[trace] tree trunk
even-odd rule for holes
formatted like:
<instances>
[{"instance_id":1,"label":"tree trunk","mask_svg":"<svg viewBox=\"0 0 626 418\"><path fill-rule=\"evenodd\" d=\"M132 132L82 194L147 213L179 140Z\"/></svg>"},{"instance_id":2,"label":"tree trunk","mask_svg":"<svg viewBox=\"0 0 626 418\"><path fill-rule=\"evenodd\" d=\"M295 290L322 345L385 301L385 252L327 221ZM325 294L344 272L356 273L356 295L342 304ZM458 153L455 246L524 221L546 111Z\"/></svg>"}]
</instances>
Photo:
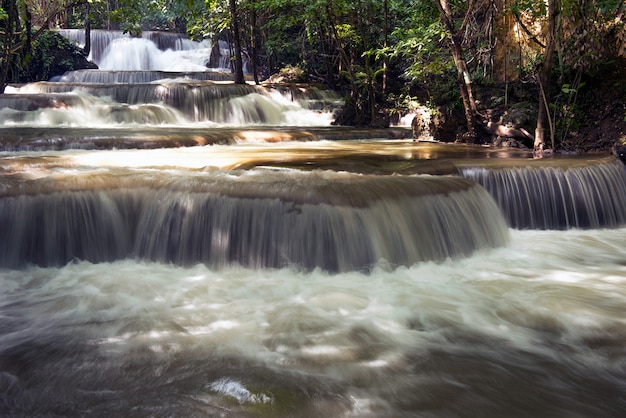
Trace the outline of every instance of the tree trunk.
<instances>
[{"instance_id":1,"label":"tree trunk","mask_svg":"<svg viewBox=\"0 0 626 418\"><path fill-rule=\"evenodd\" d=\"M243 72L243 65L241 43L238 12L237 7L236 0L229 0L231 19L231 27L235 52L234 63L234 80L235 84L244 84L245 82Z\"/></svg>"},{"instance_id":2,"label":"tree trunk","mask_svg":"<svg viewBox=\"0 0 626 418\"><path fill-rule=\"evenodd\" d=\"M558 7L557 0L549 0L548 7L548 25L546 35L546 45L542 64L538 75L540 91L539 96L538 115L535 133L534 148L534 155L542 158L545 145L545 128L547 124L550 128L550 134L552 146L554 148L554 134L549 114L550 92L550 77L551 73L555 47L555 36L558 11Z\"/></svg>"},{"instance_id":3,"label":"tree trunk","mask_svg":"<svg viewBox=\"0 0 626 418\"><path fill-rule=\"evenodd\" d=\"M388 0L384 0L383 5L383 47L386 51L388 47L389 27L389 23L388 21L389 17L389 13ZM383 60L383 66L382 95L386 96L387 91L388 75L388 57L387 52L385 52Z\"/></svg>"},{"instance_id":4,"label":"tree trunk","mask_svg":"<svg viewBox=\"0 0 626 418\"><path fill-rule=\"evenodd\" d=\"M211 40L211 51L208 64L208 67L213 68L220 68L220 64L221 52L219 44L219 40L217 36L214 36Z\"/></svg>"},{"instance_id":5,"label":"tree trunk","mask_svg":"<svg viewBox=\"0 0 626 418\"><path fill-rule=\"evenodd\" d=\"M471 79L464 56L458 33L455 31L452 19L452 14L449 7L448 0L437 0L436 4L439 10L441 19L448 32L448 41L451 52L457 71L457 80L460 90L467 127L466 142L472 143L476 141L476 121L475 117L477 113L476 103L473 95ZM469 1L468 8L461 31L462 31L473 8L474 1Z\"/></svg>"},{"instance_id":6,"label":"tree trunk","mask_svg":"<svg viewBox=\"0 0 626 418\"><path fill-rule=\"evenodd\" d=\"M251 13L250 31L251 35L250 39L252 52L252 70L255 84L260 84L258 74L258 62L257 39L256 21L257 19L256 15L256 11L253 7L250 13Z\"/></svg>"},{"instance_id":7,"label":"tree trunk","mask_svg":"<svg viewBox=\"0 0 626 418\"><path fill-rule=\"evenodd\" d=\"M514 18L510 5L511 0L494 0L493 7L495 41L494 48L493 78L501 82L507 82L519 79L519 69L521 65L519 55L517 52L518 44L517 36L514 29Z\"/></svg>"},{"instance_id":8,"label":"tree trunk","mask_svg":"<svg viewBox=\"0 0 626 418\"><path fill-rule=\"evenodd\" d=\"M90 53L91 43L90 35L91 31L90 14L90 3L86 3L85 26L85 39L84 52L87 57Z\"/></svg>"},{"instance_id":9,"label":"tree trunk","mask_svg":"<svg viewBox=\"0 0 626 418\"><path fill-rule=\"evenodd\" d=\"M2 45L3 45L1 66L0 67L0 93L4 93L7 83L9 71L12 64L12 59L14 54L13 50L14 38L14 29L16 24L17 14L17 5L15 0L9 0L5 7L7 15L6 24L4 28L3 39Z\"/></svg>"},{"instance_id":10,"label":"tree trunk","mask_svg":"<svg viewBox=\"0 0 626 418\"><path fill-rule=\"evenodd\" d=\"M336 78L335 75L335 67L333 61L334 55L330 52L333 48L330 48L330 35L326 32L326 27L321 20L318 25L318 32L319 42L321 46L326 72L325 76L326 82L328 86L334 87Z\"/></svg>"}]
</instances>

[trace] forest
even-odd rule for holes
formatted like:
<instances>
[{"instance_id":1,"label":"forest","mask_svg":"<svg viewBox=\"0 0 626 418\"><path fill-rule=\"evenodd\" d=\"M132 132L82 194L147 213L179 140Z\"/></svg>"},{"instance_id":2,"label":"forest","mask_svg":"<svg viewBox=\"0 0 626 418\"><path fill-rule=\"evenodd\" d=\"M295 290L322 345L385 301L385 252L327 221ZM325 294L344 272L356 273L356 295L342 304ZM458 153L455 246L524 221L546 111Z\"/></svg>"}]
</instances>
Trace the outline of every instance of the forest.
<instances>
[{"instance_id":1,"label":"forest","mask_svg":"<svg viewBox=\"0 0 626 418\"><path fill-rule=\"evenodd\" d=\"M136 36L147 29L185 33L192 39L226 40L233 47L232 70L235 83L266 82L319 83L341 92L347 103L335 122L342 125L382 128L419 107L429 112L432 135L438 140L532 148L540 156L545 152L573 152L608 151L626 142L626 6L623 0L211 0L3 0L0 12L0 90L9 84L45 80L64 71L88 67L89 43L79 49L54 34L54 29L67 28L120 30ZM412 126L416 137L424 127L416 117Z\"/></svg>"}]
</instances>

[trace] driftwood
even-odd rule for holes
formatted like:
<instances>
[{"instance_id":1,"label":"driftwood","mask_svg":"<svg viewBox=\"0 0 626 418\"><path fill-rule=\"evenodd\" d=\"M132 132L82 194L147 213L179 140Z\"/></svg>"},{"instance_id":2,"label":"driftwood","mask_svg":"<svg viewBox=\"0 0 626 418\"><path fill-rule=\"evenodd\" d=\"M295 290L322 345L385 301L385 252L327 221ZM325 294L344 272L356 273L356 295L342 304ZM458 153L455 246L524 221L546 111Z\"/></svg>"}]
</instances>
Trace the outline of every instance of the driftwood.
<instances>
[{"instance_id":1,"label":"driftwood","mask_svg":"<svg viewBox=\"0 0 626 418\"><path fill-rule=\"evenodd\" d=\"M522 140L534 140L534 136L529 133L529 132L522 128L514 128L503 125L496 122L491 121L486 124L485 128L489 134L496 136L507 137Z\"/></svg>"}]
</instances>

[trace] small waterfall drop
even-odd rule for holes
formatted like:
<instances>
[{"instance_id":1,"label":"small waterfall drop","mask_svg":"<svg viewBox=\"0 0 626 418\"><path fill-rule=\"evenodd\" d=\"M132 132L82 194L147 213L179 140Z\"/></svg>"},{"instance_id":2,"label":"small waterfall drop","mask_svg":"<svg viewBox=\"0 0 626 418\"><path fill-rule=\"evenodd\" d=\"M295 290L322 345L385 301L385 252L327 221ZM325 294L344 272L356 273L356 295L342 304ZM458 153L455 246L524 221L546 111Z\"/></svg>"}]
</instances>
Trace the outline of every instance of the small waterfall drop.
<instances>
[{"instance_id":1,"label":"small waterfall drop","mask_svg":"<svg viewBox=\"0 0 626 418\"><path fill-rule=\"evenodd\" d=\"M601 162L569 167L553 166L531 167L464 168L461 175L480 184L488 190L501 208L511 226L520 229L552 229L617 227L626 224L626 170L623 163L612 158Z\"/></svg>"},{"instance_id":2,"label":"small waterfall drop","mask_svg":"<svg viewBox=\"0 0 626 418\"><path fill-rule=\"evenodd\" d=\"M144 32L141 38L134 38L120 32L95 30L91 32L93 60L101 67L97 70L74 71L55 77L51 81L32 83L18 87L11 87L0 98L0 125L14 127L103 127L108 125L132 127L140 125L149 126L191 126L200 124L213 127L270 126L329 126L343 101L334 91L311 85L234 85L230 68L206 68L212 49L209 41L195 42L180 34L153 32ZM58 30L62 34L77 43L84 43L84 30ZM228 45L220 41L220 58L229 57Z\"/></svg>"}]
</instances>

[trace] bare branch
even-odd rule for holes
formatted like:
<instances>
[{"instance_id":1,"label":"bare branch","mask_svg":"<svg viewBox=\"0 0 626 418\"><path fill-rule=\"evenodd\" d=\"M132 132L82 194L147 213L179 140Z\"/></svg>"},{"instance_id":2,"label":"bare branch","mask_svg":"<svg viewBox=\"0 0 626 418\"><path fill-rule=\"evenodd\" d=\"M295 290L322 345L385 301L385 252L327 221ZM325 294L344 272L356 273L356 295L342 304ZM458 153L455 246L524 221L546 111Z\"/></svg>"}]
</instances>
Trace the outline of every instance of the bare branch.
<instances>
[{"instance_id":1,"label":"bare branch","mask_svg":"<svg viewBox=\"0 0 626 418\"><path fill-rule=\"evenodd\" d=\"M467 5L467 10L463 21L461 27L458 32L461 33L464 31L469 21L471 15L473 11L476 0L470 0L468 6Z\"/></svg>"},{"instance_id":2,"label":"bare branch","mask_svg":"<svg viewBox=\"0 0 626 418\"><path fill-rule=\"evenodd\" d=\"M545 48L545 45L539 41L535 35L527 28L521 20L521 19L518 12L514 11L512 13L516 21L521 28L529 37L532 41L542 48Z\"/></svg>"}]
</instances>

